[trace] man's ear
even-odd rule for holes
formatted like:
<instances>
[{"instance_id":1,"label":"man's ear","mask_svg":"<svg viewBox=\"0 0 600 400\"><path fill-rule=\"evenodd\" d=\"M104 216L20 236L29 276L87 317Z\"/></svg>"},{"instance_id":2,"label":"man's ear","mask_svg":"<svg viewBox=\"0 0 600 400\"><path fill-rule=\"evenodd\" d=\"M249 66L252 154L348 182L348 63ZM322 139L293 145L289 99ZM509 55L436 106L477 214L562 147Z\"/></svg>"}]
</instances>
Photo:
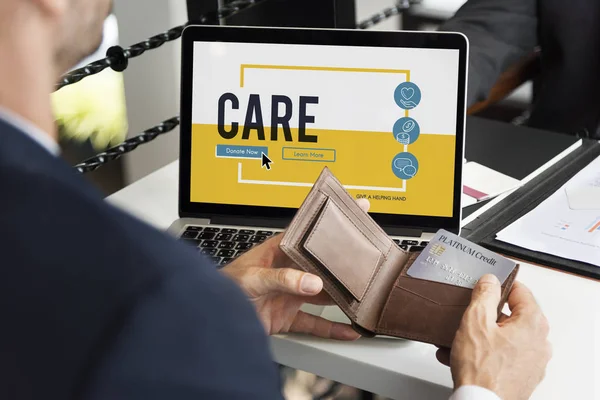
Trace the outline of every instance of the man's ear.
<instances>
[{"instance_id":1,"label":"man's ear","mask_svg":"<svg viewBox=\"0 0 600 400\"><path fill-rule=\"evenodd\" d=\"M70 0L29 0L32 2L45 14L53 18L62 18L68 10L69 6L71 2Z\"/></svg>"}]
</instances>

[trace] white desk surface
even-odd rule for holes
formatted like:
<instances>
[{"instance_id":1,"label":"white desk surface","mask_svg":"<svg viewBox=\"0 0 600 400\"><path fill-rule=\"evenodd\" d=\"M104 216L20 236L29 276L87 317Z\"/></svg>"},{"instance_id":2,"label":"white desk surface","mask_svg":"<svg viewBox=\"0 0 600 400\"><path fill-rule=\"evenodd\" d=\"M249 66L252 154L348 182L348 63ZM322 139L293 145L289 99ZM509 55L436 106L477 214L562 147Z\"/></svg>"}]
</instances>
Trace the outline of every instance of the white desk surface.
<instances>
[{"instance_id":1,"label":"white desk surface","mask_svg":"<svg viewBox=\"0 0 600 400\"><path fill-rule=\"evenodd\" d=\"M452 382L449 370L435 360L435 347L415 342L383 338L364 339L351 343L343 343L293 335L272 337L272 346L276 361L296 369L302 370L394 399L446 399L451 393ZM547 316L551 327L550 339L554 347L554 356L548 368L546 377L532 398L545 400L556 399L600 399L600 283L560 272L531 265L523 265L518 279L531 288ZM176 161L107 198L110 203L126 210L159 229L164 230L177 218L177 187L178 165ZM336 308L329 307L321 314L336 319L344 318Z\"/></svg>"}]
</instances>

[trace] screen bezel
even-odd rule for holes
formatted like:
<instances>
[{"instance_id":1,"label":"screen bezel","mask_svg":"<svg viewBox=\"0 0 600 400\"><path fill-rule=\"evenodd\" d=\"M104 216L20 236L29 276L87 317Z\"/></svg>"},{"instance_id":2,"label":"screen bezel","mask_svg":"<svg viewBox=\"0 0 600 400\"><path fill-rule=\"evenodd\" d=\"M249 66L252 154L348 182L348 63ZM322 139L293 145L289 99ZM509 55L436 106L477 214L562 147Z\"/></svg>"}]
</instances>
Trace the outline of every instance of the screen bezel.
<instances>
[{"instance_id":1,"label":"screen bezel","mask_svg":"<svg viewBox=\"0 0 600 400\"><path fill-rule=\"evenodd\" d=\"M460 33L431 32L379 31L290 28L212 26L189 25L182 33L180 142L179 179L179 217L204 218L213 218L219 216L237 217L241 218L248 217L264 220L278 221L275 225L285 227L294 216L298 208L250 206L191 202L191 173L192 119L194 43L199 41L206 42L259 43L281 44L383 47L445 49L459 50L459 69L457 103L455 165L455 177L453 205L453 213L451 217L444 217L370 213L374 220L385 229L404 228L432 231L443 229L456 233L460 231L461 214L462 172L464 153L464 136L466 117L466 99L468 39Z\"/></svg>"}]
</instances>

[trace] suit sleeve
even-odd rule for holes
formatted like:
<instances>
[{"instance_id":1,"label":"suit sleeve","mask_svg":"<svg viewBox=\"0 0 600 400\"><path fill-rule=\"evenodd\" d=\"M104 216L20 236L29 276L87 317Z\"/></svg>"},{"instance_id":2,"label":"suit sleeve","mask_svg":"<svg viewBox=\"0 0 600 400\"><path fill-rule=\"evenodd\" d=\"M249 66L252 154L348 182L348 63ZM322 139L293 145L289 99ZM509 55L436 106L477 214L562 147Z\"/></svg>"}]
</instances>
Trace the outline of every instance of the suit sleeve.
<instances>
[{"instance_id":1,"label":"suit sleeve","mask_svg":"<svg viewBox=\"0 0 600 400\"><path fill-rule=\"evenodd\" d=\"M460 32L466 35L469 40L470 47L468 101L469 105L486 99L491 89L501 74L510 66L532 52L538 44L537 24L537 0L468 0L451 19L441 26L440 31Z\"/></svg>"},{"instance_id":2,"label":"suit sleeve","mask_svg":"<svg viewBox=\"0 0 600 400\"><path fill-rule=\"evenodd\" d=\"M210 399L237 400L282 400L278 368L271 359L267 336L252 307L235 285L225 278L206 283L204 277L187 269L188 273L178 273L140 303L125 324L113 347L93 378L85 399L93 400L161 400L168 399L187 400ZM195 268L215 268L211 265L199 264Z\"/></svg>"}]
</instances>

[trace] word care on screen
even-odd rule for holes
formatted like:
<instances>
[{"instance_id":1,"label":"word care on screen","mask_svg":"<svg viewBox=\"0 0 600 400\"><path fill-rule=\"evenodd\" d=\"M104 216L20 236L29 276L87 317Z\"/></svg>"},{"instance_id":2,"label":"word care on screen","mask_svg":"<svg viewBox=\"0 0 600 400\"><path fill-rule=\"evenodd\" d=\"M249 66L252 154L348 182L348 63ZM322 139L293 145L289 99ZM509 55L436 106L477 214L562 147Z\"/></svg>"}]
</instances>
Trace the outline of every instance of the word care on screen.
<instances>
[{"instance_id":1,"label":"word care on screen","mask_svg":"<svg viewBox=\"0 0 600 400\"><path fill-rule=\"evenodd\" d=\"M459 54L457 50L258 44L196 42L194 52L191 182L191 202L298 208L324 167L328 166L353 196L370 200L371 212L378 213L448 217L452 215L456 137Z\"/></svg>"}]
</instances>

